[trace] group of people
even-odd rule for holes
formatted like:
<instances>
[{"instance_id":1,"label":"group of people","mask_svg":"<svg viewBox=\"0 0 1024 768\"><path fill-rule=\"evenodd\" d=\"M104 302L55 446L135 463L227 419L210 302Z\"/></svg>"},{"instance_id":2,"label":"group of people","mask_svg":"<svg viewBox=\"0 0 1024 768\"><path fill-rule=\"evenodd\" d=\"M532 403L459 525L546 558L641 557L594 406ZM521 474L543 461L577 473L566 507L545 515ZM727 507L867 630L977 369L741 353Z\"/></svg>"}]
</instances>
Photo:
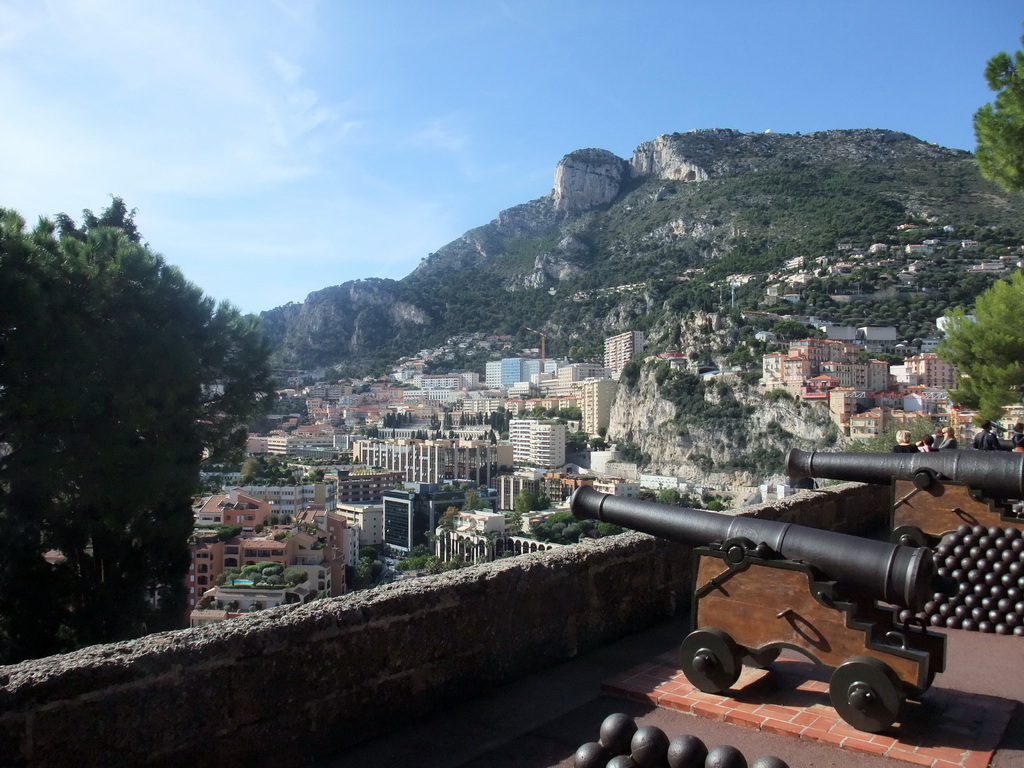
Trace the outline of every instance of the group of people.
<instances>
[{"instance_id":1,"label":"group of people","mask_svg":"<svg viewBox=\"0 0 1024 768\"><path fill-rule=\"evenodd\" d=\"M958 442L951 427L938 428L933 435L927 435L916 443L912 442L911 433L907 430L901 430L896 433L897 444L891 449L893 453L933 452L958 448ZM1024 423L1018 423L1013 427L1008 440L1002 441L996 436L992 422L987 420L981 424L979 432L974 436L971 447L977 450L1011 450L1015 452L1024 452Z\"/></svg>"}]
</instances>

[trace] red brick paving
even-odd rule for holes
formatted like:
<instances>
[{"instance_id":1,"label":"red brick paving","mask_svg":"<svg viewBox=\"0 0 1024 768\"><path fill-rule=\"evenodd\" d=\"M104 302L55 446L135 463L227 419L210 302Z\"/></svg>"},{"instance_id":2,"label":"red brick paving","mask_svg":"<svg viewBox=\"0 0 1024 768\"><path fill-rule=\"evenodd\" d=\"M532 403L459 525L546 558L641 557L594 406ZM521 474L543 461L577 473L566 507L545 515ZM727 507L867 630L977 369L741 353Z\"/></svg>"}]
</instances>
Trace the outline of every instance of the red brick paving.
<instances>
[{"instance_id":1,"label":"red brick paving","mask_svg":"<svg viewBox=\"0 0 1024 768\"><path fill-rule=\"evenodd\" d=\"M827 679L830 672L805 661L780 658L767 670L745 668L727 696L705 693L693 688L671 656L667 655L603 682L604 690L665 708L786 736L833 745L841 749L885 757L931 768L986 768L1009 721L1016 702L1004 699L937 688L928 689L918 702L908 702L903 719L881 734L859 732L840 718L829 702Z\"/></svg>"}]
</instances>

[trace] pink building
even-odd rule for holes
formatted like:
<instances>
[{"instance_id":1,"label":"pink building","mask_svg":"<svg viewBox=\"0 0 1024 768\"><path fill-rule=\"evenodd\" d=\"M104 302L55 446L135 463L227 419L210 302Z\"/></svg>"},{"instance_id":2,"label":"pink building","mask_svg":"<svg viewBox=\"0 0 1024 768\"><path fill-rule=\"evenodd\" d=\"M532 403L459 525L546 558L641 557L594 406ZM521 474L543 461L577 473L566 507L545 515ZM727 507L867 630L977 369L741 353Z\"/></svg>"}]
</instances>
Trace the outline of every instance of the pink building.
<instances>
[{"instance_id":1,"label":"pink building","mask_svg":"<svg viewBox=\"0 0 1024 768\"><path fill-rule=\"evenodd\" d=\"M907 358L905 362L907 373L916 376L916 383L926 387L949 390L955 388L957 372L953 366L943 361L935 353L924 353L915 357Z\"/></svg>"}]
</instances>

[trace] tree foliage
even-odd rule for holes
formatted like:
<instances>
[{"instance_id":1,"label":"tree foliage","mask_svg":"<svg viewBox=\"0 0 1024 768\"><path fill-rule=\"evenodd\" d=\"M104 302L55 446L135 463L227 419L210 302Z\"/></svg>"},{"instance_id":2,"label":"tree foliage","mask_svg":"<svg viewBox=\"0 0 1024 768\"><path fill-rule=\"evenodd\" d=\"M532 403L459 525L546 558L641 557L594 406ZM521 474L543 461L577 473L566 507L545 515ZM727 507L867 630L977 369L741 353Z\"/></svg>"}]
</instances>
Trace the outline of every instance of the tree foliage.
<instances>
[{"instance_id":1,"label":"tree foliage","mask_svg":"<svg viewBox=\"0 0 1024 768\"><path fill-rule=\"evenodd\" d=\"M976 157L979 168L984 176L1008 191L1024 191L1024 52L1016 51L1012 56L1005 52L998 53L987 64L984 75L989 88L997 93L993 103L986 104L975 113L974 124L977 142Z\"/></svg>"},{"instance_id":2,"label":"tree foliage","mask_svg":"<svg viewBox=\"0 0 1024 768\"><path fill-rule=\"evenodd\" d=\"M193 522L191 502L204 452L214 459L237 451L244 443L247 422L270 400L268 347L255 319L226 304L217 305L142 243L129 212L118 198L98 217L87 211L81 228L63 214L58 226L44 219L31 231L14 211L0 210L0 442L5 446L0 465L0 662L41 655L179 625L184 611L184 577L188 563L187 544Z\"/></svg>"},{"instance_id":3,"label":"tree foliage","mask_svg":"<svg viewBox=\"0 0 1024 768\"><path fill-rule=\"evenodd\" d=\"M1019 270L1007 281L998 281L976 299L973 318L958 308L948 314L947 335L937 350L940 357L958 369L957 387L949 393L954 402L967 408L976 409L982 419L996 419L1002 416L1004 406L1021 402L1024 383L1024 277Z\"/></svg>"}]
</instances>

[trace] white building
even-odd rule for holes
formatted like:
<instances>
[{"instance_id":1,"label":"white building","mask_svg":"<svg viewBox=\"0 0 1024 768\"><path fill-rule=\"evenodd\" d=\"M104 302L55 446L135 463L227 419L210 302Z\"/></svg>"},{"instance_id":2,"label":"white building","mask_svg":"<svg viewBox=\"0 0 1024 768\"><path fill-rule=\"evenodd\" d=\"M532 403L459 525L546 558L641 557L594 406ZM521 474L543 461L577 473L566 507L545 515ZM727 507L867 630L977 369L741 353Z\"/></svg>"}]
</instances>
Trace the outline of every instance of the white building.
<instances>
[{"instance_id":1,"label":"white building","mask_svg":"<svg viewBox=\"0 0 1024 768\"><path fill-rule=\"evenodd\" d=\"M565 463L566 425L547 421L524 419L512 419L510 423L510 439L513 450L513 460L516 465L550 468L561 468Z\"/></svg>"}]
</instances>

